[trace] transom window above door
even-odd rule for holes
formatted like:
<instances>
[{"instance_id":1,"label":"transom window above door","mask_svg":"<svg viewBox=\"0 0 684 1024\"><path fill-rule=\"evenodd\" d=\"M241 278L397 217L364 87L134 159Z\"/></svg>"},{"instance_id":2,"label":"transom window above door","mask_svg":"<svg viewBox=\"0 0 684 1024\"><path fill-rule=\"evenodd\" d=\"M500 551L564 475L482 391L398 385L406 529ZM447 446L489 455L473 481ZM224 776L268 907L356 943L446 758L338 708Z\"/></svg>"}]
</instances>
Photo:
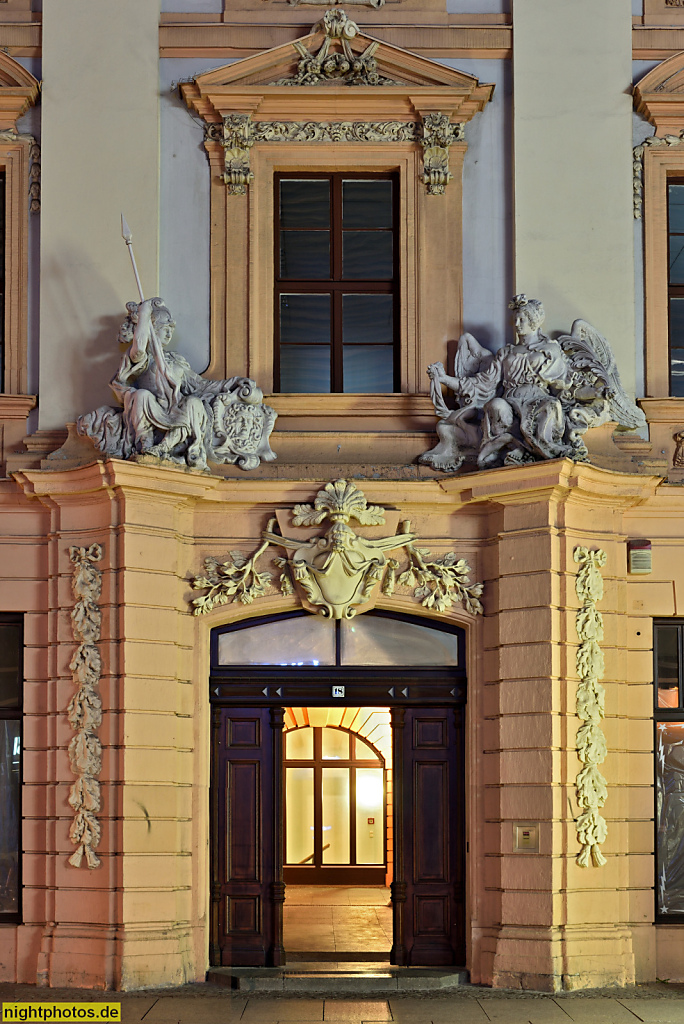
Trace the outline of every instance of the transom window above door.
<instances>
[{"instance_id":1,"label":"transom window above door","mask_svg":"<svg viewBox=\"0 0 684 1024\"><path fill-rule=\"evenodd\" d=\"M398 389L397 304L398 300L397 233L398 175L329 174L275 175L276 238L275 243L275 317L274 376L276 391L291 393L391 393Z\"/></svg>"}]
</instances>

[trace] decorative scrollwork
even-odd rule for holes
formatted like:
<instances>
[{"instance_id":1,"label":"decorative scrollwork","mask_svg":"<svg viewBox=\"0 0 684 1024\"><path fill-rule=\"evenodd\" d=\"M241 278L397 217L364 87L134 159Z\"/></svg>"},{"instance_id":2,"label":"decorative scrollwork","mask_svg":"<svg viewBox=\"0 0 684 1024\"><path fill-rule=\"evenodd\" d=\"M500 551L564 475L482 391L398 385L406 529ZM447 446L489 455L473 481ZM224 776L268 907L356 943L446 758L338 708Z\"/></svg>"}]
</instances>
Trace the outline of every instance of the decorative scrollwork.
<instances>
[{"instance_id":1,"label":"decorative scrollwork","mask_svg":"<svg viewBox=\"0 0 684 1024\"><path fill-rule=\"evenodd\" d=\"M382 122L323 122L309 121L303 122L269 121L253 123L252 137L255 142L366 142L415 142L421 137L421 125L417 122L390 121Z\"/></svg>"},{"instance_id":2,"label":"decorative scrollwork","mask_svg":"<svg viewBox=\"0 0 684 1024\"><path fill-rule=\"evenodd\" d=\"M271 519L262 535L262 544L249 559L240 552L232 551L230 560L222 562L215 558L206 558L204 573L192 578L190 584L193 589L204 589L207 593L191 601L193 614L203 614L231 600L247 604L264 595L273 575L269 572L257 572L256 563L270 544L293 553L287 557L278 556L274 561L280 569L279 585L282 595L291 596L298 585L309 603L326 616L337 619L354 617L358 607L369 601L376 585L381 583L384 596L392 596L397 584L414 588L413 595L425 607L445 612L456 603L462 603L470 614L482 614L481 596L484 585L470 582L468 564L453 552L431 559L429 550L414 547L409 521L403 521L399 534L377 539L360 536L348 525L351 518L364 526L382 525L385 521L385 509L369 504L363 494L353 483L342 479L329 483L319 491L313 504L299 504L294 506L292 521L294 526L317 526L327 519L332 524L324 535L305 540L295 540L275 532L276 519ZM408 568L397 578L399 561L386 553L405 548L409 559Z\"/></svg>"},{"instance_id":3,"label":"decorative scrollwork","mask_svg":"<svg viewBox=\"0 0 684 1024\"><path fill-rule=\"evenodd\" d=\"M71 866L79 867L85 856L88 868L97 868L101 863L94 851L100 842L101 830L96 815L101 809L100 783L97 778L102 768L102 748L96 733L102 722L102 704L98 689L102 667L100 651L97 646L101 633L101 614L98 604L102 587L102 574L94 564L102 559L103 549L98 543L87 547L70 547L69 552L74 567L72 587L76 600L71 616L74 639L79 643L70 663L73 680L78 688L68 705L67 716L75 734L68 747L71 768L77 779L70 789L69 803L76 813L70 828L70 840L77 848L69 859Z\"/></svg>"},{"instance_id":4,"label":"decorative scrollwork","mask_svg":"<svg viewBox=\"0 0 684 1024\"><path fill-rule=\"evenodd\" d=\"M332 81L348 85L366 85L377 86L398 84L379 73L375 56L379 43L373 40L362 54L354 53L349 42L359 33L358 26L340 9L328 10L315 28L324 30L325 37L319 50L315 55L301 42L295 40L292 44L300 57L295 74L278 80L271 84L291 86L310 86ZM333 41L339 42L340 49L332 48Z\"/></svg>"},{"instance_id":5,"label":"decorative scrollwork","mask_svg":"<svg viewBox=\"0 0 684 1024\"><path fill-rule=\"evenodd\" d=\"M223 123L223 135L222 144L224 148L225 160L224 182L227 186L228 193L242 195L246 193L246 186L254 180L254 174L250 167L250 157L249 150L255 144L252 135L252 125L249 114L235 113L224 116Z\"/></svg>"},{"instance_id":6,"label":"decorative scrollwork","mask_svg":"<svg viewBox=\"0 0 684 1024\"><path fill-rule=\"evenodd\" d=\"M449 169L449 148L456 141L461 141L464 137L464 123L451 124L448 113L431 113L423 116L422 125L422 134L419 140L423 150L423 159L424 165L423 182L427 187L428 194L443 194L452 175Z\"/></svg>"},{"instance_id":7,"label":"decorative scrollwork","mask_svg":"<svg viewBox=\"0 0 684 1024\"><path fill-rule=\"evenodd\" d=\"M576 714L584 722L577 734L577 755L583 766L576 780L577 798L582 811L576 822L577 836L582 848L577 857L577 864L582 867L603 865L607 862L600 849L607 836L606 821L599 812L607 797L607 783L598 768L607 755L606 741L600 725L605 709L605 690L599 681L604 675L604 658L599 645L603 638L603 618L595 605L603 597L603 581L600 570L606 564L606 553L602 550L591 551L583 546L574 549L574 560L580 566L576 579L576 590L581 606L576 615L576 627L580 643L577 653L577 671L580 678L576 696Z\"/></svg>"}]
</instances>

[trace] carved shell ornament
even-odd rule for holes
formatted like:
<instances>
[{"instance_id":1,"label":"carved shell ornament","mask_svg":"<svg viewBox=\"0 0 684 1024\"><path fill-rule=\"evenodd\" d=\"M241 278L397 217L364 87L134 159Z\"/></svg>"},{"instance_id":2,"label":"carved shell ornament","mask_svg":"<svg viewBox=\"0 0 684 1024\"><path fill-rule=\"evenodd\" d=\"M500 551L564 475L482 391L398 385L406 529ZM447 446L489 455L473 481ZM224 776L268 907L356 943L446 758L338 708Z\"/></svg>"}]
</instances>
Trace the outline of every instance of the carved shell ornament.
<instances>
[{"instance_id":1,"label":"carved shell ornament","mask_svg":"<svg viewBox=\"0 0 684 1024\"><path fill-rule=\"evenodd\" d=\"M473 615L482 614L482 583L471 584L469 564L452 552L432 558L428 549L415 547L416 535L410 532L410 521L402 521L399 534L378 539L361 536L348 524L353 519L361 526L382 525L385 521L385 508L368 504L362 491L349 481L341 479L327 484L317 495L313 504L296 504L292 514L292 526L317 526L328 520L331 525L325 533L303 540L289 538L275 532L277 520L272 518L262 536L262 544L249 556L234 550L226 562L213 557L205 558L204 572L190 579L191 588L206 592L191 602L193 615L205 614L222 604L237 601L246 605L265 595L273 580L273 573L258 569L257 563L269 546L282 547L288 554L276 558L275 563L282 571L277 583L281 594L289 596L299 592L311 606L324 616L337 619L352 618L370 599L376 586L380 583L383 595L391 598L397 584L413 588L413 596L425 607L443 613L459 602ZM387 553L402 550L407 555L407 564L399 576L400 560Z\"/></svg>"}]
</instances>

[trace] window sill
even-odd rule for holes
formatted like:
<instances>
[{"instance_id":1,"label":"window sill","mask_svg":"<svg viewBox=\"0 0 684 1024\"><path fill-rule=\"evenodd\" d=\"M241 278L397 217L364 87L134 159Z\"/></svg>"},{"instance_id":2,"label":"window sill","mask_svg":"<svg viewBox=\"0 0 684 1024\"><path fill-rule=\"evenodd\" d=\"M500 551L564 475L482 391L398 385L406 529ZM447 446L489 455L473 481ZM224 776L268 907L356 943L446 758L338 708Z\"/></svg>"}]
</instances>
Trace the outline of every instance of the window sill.
<instances>
[{"instance_id":1,"label":"window sill","mask_svg":"<svg viewBox=\"0 0 684 1024\"><path fill-rule=\"evenodd\" d=\"M342 431L356 433L379 431L434 431L435 417L434 407L429 396L421 394L326 394L318 393L306 394L276 393L266 397L265 401L277 411L279 417L276 429L283 431Z\"/></svg>"}]
</instances>

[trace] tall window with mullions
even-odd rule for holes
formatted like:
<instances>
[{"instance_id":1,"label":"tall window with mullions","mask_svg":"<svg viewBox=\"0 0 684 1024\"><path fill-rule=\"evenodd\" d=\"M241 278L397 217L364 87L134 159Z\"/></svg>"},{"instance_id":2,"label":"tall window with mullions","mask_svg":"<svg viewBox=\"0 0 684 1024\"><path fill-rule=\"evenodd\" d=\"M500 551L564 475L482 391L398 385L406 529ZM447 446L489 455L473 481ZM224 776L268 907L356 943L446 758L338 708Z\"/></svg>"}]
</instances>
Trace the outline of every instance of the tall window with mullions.
<instances>
[{"instance_id":1,"label":"tall window with mullions","mask_svg":"<svg viewBox=\"0 0 684 1024\"><path fill-rule=\"evenodd\" d=\"M21 863L21 724L23 689L23 629L21 616L0 615L0 923L20 921Z\"/></svg>"},{"instance_id":2,"label":"tall window with mullions","mask_svg":"<svg viewBox=\"0 0 684 1024\"><path fill-rule=\"evenodd\" d=\"M670 385L670 395L677 397L684 397L684 182L671 181L668 185L668 278Z\"/></svg>"},{"instance_id":3,"label":"tall window with mullions","mask_svg":"<svg viewBox=\"0 0 684 1024\"><path fill-rule=\"evenodd\" d=\"M398 234L397 229L398 175L324 174L275 175L275 323L276 327L274 379L276 391L299 393L386 393L398 390Z\"/></svg>"}]
</instances>

